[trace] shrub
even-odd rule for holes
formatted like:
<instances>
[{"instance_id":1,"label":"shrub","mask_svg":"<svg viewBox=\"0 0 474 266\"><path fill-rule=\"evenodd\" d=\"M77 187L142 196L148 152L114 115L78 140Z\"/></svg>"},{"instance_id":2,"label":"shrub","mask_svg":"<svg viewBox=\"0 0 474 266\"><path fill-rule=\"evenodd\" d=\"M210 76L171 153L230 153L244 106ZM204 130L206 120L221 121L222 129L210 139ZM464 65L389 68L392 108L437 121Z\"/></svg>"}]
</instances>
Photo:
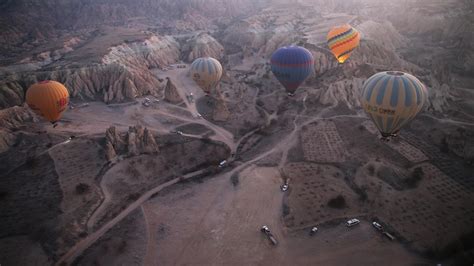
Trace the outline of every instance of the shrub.
<instances>
[{"instance_id":1,"label":"shrub","mask_svg":"<svg viewBox=\"0 0 474 266\"><path fill-rule=\"evenodd\" d=\"M239 174L237 173L235 173L231 175L230 180L231 178L231 183L235 186L237 186L239 183Z\"/></svg>"},{"instance_id":2,"label":"shrub","mask_svg":"<svg viewBox=\"0 0 474 266\"><path fill-rule=\"evenodd\" d=\"M375 173L375 169L374 165L370 164L369 164L367 168L367 169L369 173L369 175L373 176Z\"/></svg>"},{"instance_id":3,"label":"shrub","mask_svg":"<svg viewBox=\"0 0 474 266\"><path fill-rule=\"evenodd\" d=\"M4 191L0 191L0 200L2 200L6 199L6 198L8 194L8 193Z\"/></svg>"},{"instance_id":4,"label":"shrub","mask_svg":"<svg viewBox=\"0 0 474 266\"><path fill-rule=\"evenodd\" d=\"M30 168L34 168L35 167L37 163L35 157L33 156L31 157L30 157L26 160L25 165Z\"/></svg>"},{"instance_id":5,"label":"shrub","mask_svg":"<svg viewBox=\"0 0 474 266\"><path fill-rule=\"evenodd\" d=\"M77 187L75 189L77 194L81 194L80 195L85 193L89 191L89 187L90 188L88 184L81 183L75 186Z\"/></svg>"},{"instance_id":6,"label":"shrub","mask_svg":"<svg viewBox=\"0 0 474 266\"><path fill-rule=\"evenodd\" d=\"M346 203L345 198L341 195L336 196L338 197L333 198L328 201L327 205L332 208L341 209L346 207Z\"/></svg>"},{"instance_id":7,"label":"shrub","mask_svg":"<svg viewBox=\"0 0 474 266\"><path fill-rule=\"evenodd\" d=\"M285 202L282 207L283 216L285 217L286 216L290 214L290 208Z\"/></svg>"},{"instance_id":8,"label":"shrub","mask_svg":"<svg viewBox=\"0 0 474 266\"><path fill-rule=\"evenodd\" d=\"M125 240L121 240L121 241L117 248L117 251L119 254L123 254L127 246L127 242Z\"/></svg>"},{"instance_id":9,"label":"shrub","mask_svg":"<svg viewBox=\"0 0 474 266\"><path fill-rule=\"evenodd\" d=\"M411 176L404 180L407 187L412 188L416 187L419 182L420 182L424 175L423 169L420 167L416 167L412 173Z\"/></svg>"},{"instance_id":10,"label":"shrub","mask_svg":"<svg viewBox=\"0 0 474 266\"><path fill-rule=\"evenodd\" d=\"M361 188L359 192L359 200L364 201L366 201L368 199L367 188L365 187L361 187Z\"/></svg>"},{"instance_id":11,"label":"shrub","mask_svg":"<svg viewBox=\"0 0 474 266\"><path fill-rule=\"evenodd\" d=\"M140 193L133 193L129 195L127 199L129 200L127 201L135 201L140 197Z\"/></svg>"},{"instance_id":12,"label":"shrub","mask_svg":"<svg viewBox=\"0 0 474 266\"><path fill-rule=\"evenodd\" d=\"M444 153L448 153L449 151L449 146L447 142L446 137L443 137L442 141L441 139L440 150L440 151Z\"/></svg>"}]
</instances>

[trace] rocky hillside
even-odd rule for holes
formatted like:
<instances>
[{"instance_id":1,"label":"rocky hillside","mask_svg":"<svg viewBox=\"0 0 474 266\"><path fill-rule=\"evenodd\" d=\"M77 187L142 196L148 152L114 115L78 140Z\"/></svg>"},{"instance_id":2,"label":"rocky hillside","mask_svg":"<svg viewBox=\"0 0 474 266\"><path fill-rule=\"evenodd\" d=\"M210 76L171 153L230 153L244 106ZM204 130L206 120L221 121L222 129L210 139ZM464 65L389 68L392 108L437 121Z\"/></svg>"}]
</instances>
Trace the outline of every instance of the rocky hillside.
<instances>
[{"instance_id":1,"label":"rocky hillside","mask_svg":"<svg viewBox=\"0 0 474 266\"><path fill-rule=\"evenodd\" d=\"M161 95L164 84L153 75L149 69L160 67L176 62L180 56L179 45L172 37L162 37L153 35L142 40L131 43L123 43L109 48L107 53L103 55L92 54L83 65L77 65L76 60L89 55L82 53L81 49L71 51L63 55L56 61L37 71L20 72L6 76L0 83L0 108L22 104L25 92L29 85L39 80L50 79L57 80L65 84L73 98L88 99L99 99L105 102L118 102L144 95Z\"/></svg>"},{"instance_id":2,"label":"rocky hillside","mask_svg":"<svg viewBox=\"0 0 474 266\"><path fill-rule=\"evenodd\" d=\"M249 4L245 0L226 2L215 0L170 2L163 0L159 7L154 3L142 0L137 1L136 6L130 7L127 1L115 0L113 7L107 4L110 0L104 0L92 3L84 0L75 4L62 0L65 11L72 6L87 14L88 22L79 17L67 20L70 26L53 27L54 29L71 27L81 29L80 34L62 38L52 37L56 46L47 50L41 49L32 55L17 58L16 64L0 67L0 75L4 77L0 82L0 108L22 104L25 90L29 84L39 79L54 78L67 84L73 98L101 100L105 102L118 102L144 95L162 96L165 85L148 70L181 60L189 62L200 56L210 56L220 58L226 68L239 64L245 58L267 60L274 50L283 45L296 44L304 46L314 53L316 75L309 79L306 85L324 89L317 93L322 104L344 104L351 108L358 107L358 91L366 78L378 71L393 69L410 72L421 79L428 86L430 93L429 109L441 112L449 110L451 101L457 100L455 89L459 87L469 88L470 79L460 85L455 75L468 76L472 73L474 59L473 35L472 2L459 0L439 1L408 1L404 4L392 3L385 5L380 0L320 1L310 5L304 1L295 1L292 5L299 6L298 10L287 14L288 4L276 5L274 1ZM349 22L360 31L362 36L361 45L343 67L338 66L325 44L325 36L330 25ZM122 24L135 25L136 21L115 20L119 14L127 18L142 14L148 20L162 21L172 16L164 28L152 27L134 32L108 33ZM9 14L31 7L31 2L25 0L17 2L6 2L4 6ZM84 30L100 22L116 26L106 30L92 31ZM250 12L236 20L236 15L263 5L268 6L258 13ZM153 34L153 30L162 33L180 32L175 37ZM17 39L7 30L4 35L13 42ZM148 12L162 13L164 17L149 16ZM110 20L104 21L105 17L97 12L108 12ZM23 42L21 49L29 48L29 42ZM45 6L57 10L46 1ZM102 8L90 10L94 6ZM201 32L195 29L208 29ZM149 21L140 21L149 25ZM43 33L45 42L48 38ZM43 12L41 5L39 13Z\"/></svg>"},{"instance_id":3,"label":"rocky hillside","mask_svg":"<svg viewBox=\"0 0 474 266\"><path fill-rule=\"evenodd\" d=\"M200 57L210 56L219 60L224 56L224 48L215 38L210 35L206 33L201 33L187 40L182 50L185 61L191 62Z\"/></svg>"},{"instance_id":4,"label":"rocky hillside","mask_svg":"<svg viewBox=\"0 0 474 266\"><path fill-rule=\"evenodd\" d=\"M7 151L16 141L16 136L14 132L18 127L22 126L24 122L34 121L35 117L29 109L27 108L16 106L17 107L9 108L4 110L0 110L0 153Z\"/></svg>"},{"instance_id":5,"label":"rocky hillside","mask_svg":"<svg viewBox=\"0 0 474 266\"><path fill-rule=\"evenodd\" d=\"M246 0L158 0L154 1L144 0L131 1L127 0L45 0L40 2L33 0L19 0L17 1L2 1L0 9L0 55L16 52L24 48L31 48L46 43L68 31L75 31L103 26L153 25L162 32L174 32L182 30L190 31L209 27L211 19L222 16L233 17L258 11L256 1Z\"/></svg>"}]
</instances>

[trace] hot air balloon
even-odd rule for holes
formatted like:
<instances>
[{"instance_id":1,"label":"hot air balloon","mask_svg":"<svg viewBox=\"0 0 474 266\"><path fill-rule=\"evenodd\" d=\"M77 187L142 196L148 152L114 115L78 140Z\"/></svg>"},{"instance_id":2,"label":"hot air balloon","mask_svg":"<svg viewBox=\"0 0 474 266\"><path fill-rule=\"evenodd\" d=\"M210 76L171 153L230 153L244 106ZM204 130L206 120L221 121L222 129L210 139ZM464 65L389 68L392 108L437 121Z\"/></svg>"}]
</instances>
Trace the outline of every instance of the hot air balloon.
<instances>
[{"instance_id":1,"label":"hot air balloon","mask_svg":"<svg viewBox=\"0 0 474 266\"><path fill-rule=\"evenodd\" d=\"M314 67L314 58L310 51L300 46L289 46L287 47L281 47L274 52L271 57L271 70L280 83L283 85L290 96L294 94L297 89L313 71Z\"/></svg>"},{"instance_id":2,"label":"hot air balloon","mask_svg":"<svg viewBox=\"0 0 474 266\"><path fill-rule=\"evenodd\" d=\"M49 121L54 124L59 120L62 114L66 109L69 102L69 95L68 91L64 85L60 83L55 81L48 81L42 81L34 84L29 87L26 93L26 101L29 107L37 114L43 117Z\"/></svg>"},{"instance_id":3,"label":"hot air balloon","mask_svg":"<svg viewBox=\"0 0 474 266\"><path fill-rule=\"evenodd\" d=\"M211 57L203 57L195 60L191 65L190 69L191 77L206 94L210 94L212 90L216 87L222 75L222 67L218 60Z\"/></svg>"},{"instance_id":4,"label":"hot air balloon","mask_svg":"<svg viewBox=\"0 0 474 266\"><path fill-rule=\"evenodd\" d=\"M334 27L330 30L327 36L327 43L331 51L338 61L338 62L342 64L349 58L351 54L359 45L360 39L360 35L358 31L346 23L345 25Z\"/></svg>"},{"instance_id":5,"label":"hot air balloon","mask_svg":"<svg viewBox=\"0 0 474 266\"><path fill-rule=\"evenodd\" d=\"M415 77L407 73L395 71L387 71L385 72L380 72L372 76L364 82L363 89L360 100L362 106L367 114L371 119L381 133L382 139L386 140L394 134L396 135L400 129L414 118L421 110L427 98L427 91L423 84Z\"/></svg>"}]
</instances>

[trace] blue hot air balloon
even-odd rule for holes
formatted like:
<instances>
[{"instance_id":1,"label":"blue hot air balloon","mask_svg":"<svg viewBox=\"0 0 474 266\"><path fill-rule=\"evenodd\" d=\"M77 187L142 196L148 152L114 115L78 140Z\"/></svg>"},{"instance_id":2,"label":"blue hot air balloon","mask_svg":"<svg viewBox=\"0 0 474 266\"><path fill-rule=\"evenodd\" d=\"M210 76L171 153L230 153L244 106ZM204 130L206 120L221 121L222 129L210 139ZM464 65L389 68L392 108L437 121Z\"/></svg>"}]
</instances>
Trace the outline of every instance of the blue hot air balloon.
<instances>
[{"instance_id":1,"label":"blue hot air balloon","mask_svg":"<svg viewBox=\"0 0 474 266\"><path fill-rule=\"evenodd\" d=\"M313 71L314 65L314 59L311 53L305 48L298 46L289 46L287 47L282 47L278 49L272 54L271 61L271 70L280 83L284 86L289 95L293 95L296 90Z\"/></svg>"}]
</instances>

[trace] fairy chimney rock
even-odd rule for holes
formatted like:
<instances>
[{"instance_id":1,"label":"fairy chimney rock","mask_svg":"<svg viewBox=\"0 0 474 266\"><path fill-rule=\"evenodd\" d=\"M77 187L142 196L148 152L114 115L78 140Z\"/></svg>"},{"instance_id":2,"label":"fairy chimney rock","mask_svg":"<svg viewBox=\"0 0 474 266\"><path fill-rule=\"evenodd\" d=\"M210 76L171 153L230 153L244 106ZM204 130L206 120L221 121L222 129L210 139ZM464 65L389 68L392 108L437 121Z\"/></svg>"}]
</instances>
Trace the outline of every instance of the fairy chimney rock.
<instances>
[{"instance_id":1,"label":"fairy chimney rock","mask_svg":"<svg viewBox=\"0 0 474 266\"><path fill-rule=\"evenodd\" d=\"M174 104L178 104L182 102L183 101L177 90L176 86L174 85L169 77L167 77L167 83L165 89L165 99L166 101Z\"/></svg>"}]
</instances>

